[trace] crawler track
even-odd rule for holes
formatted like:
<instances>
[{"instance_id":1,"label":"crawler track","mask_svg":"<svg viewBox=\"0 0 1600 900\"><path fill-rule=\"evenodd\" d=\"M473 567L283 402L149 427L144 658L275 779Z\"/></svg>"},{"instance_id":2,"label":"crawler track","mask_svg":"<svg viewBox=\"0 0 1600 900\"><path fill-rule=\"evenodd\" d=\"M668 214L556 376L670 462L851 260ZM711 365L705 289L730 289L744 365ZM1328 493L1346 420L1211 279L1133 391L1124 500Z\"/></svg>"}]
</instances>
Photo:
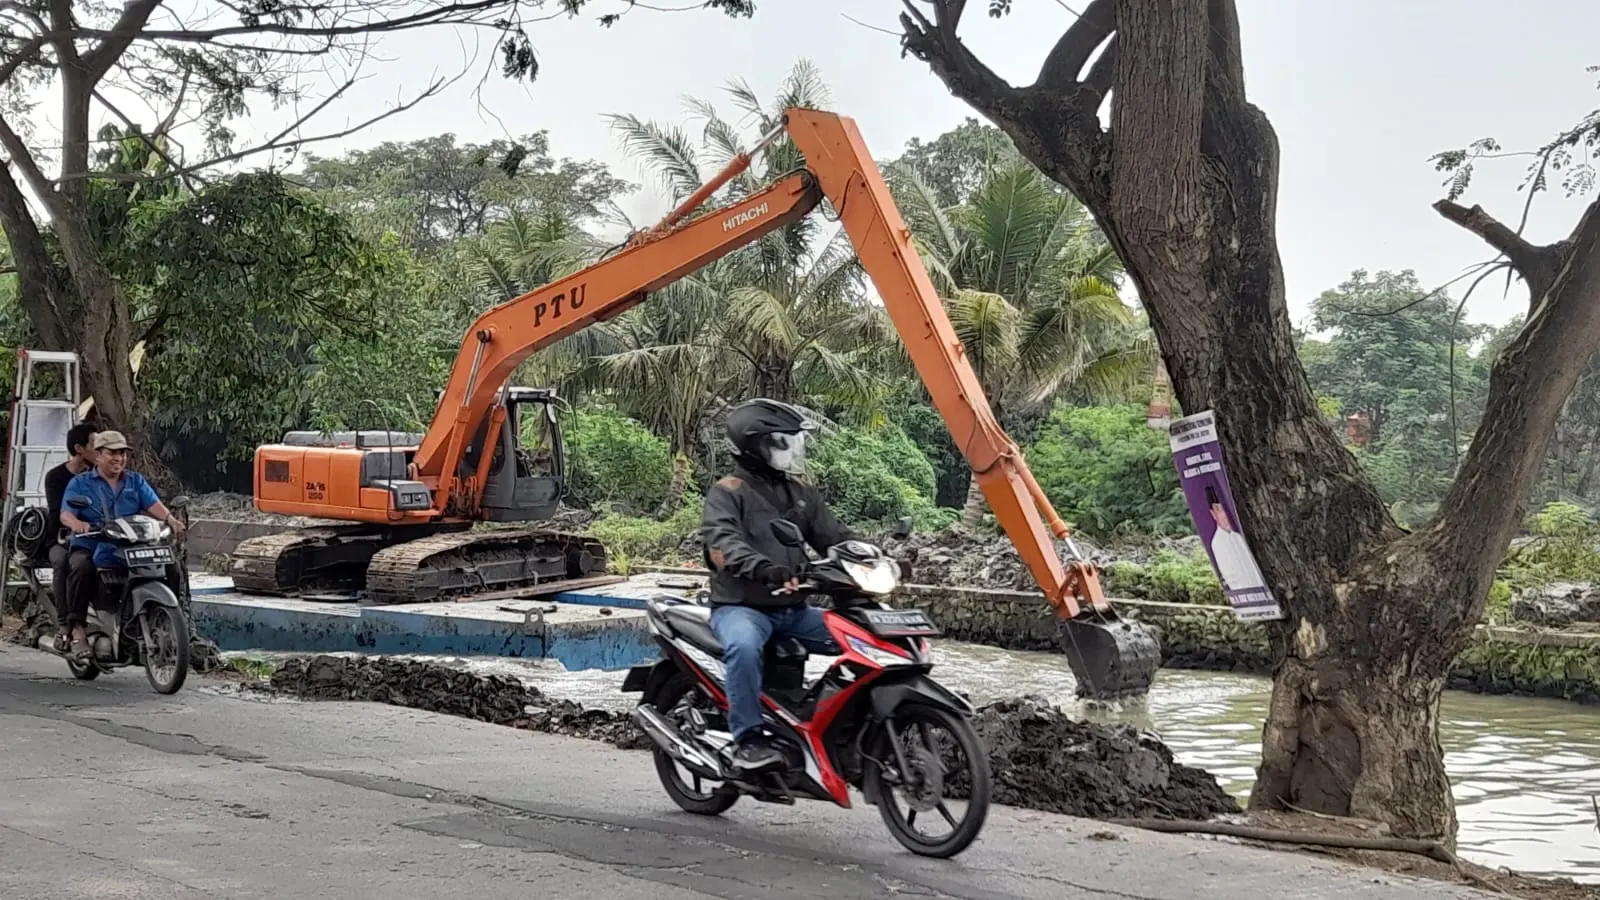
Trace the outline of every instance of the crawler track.
<instances>
[{"instance_id":1,"label":"crawler track","mask_svg":"<svg viewBox=\"0 0 1600 900\"><path fill-rule=\"evenodd\" d=\"M232 552L229 573L236 589L246 593L291 596L305 591L361 587L368 561L383 545L384 533L369 526L355 524L294 530L242 540Z\"/></svg>"},{"instance_id":2,"label":"crawler track","mask_svg":"<svg viewBox=\"0 0 1600 900\"><path fill-rule=\"evenodd\" d=\"M230 571L236 590L252 594L293 596L310 592L365 590L365 604L390 604L448 600L460 596L592 576L606 571L606 552L601 544L585 536L539 528L517 527L470 531L462 524L384 528L365 525L329 526L290 531L243 540L233 551Z\"/></svg>"},{"instance_id":3,"label":"crawler track","mask_svg":"<svg viewBox=\"0 0 1600 900\"><path fill-rule=\"evenodd\" d=\"M463 533L441 534L384 548L373 556L367 571L366 604L387 604L440 601L458 596L586 577L606 571L605 547L587 536L538 528L506 528Z\"/></svg>"}]
</instances>

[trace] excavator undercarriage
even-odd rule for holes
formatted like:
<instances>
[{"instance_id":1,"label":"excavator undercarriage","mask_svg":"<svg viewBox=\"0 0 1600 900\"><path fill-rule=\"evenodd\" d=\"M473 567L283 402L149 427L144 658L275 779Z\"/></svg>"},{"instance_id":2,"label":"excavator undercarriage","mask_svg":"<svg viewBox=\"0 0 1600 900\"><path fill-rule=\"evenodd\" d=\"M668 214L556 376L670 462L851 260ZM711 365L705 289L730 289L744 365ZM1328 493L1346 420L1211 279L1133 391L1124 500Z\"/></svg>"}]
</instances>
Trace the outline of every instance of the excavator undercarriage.
<instances>
[{"instance_id":1,"label":"excavator undercarriage","mask_svg":"<svg viewBox=\"0 0 1600 900\"><path fill-rule=\"evenodd\" d=\"M484 312L467 333L427 433L353 432L330 436L299 432L256 451L255 496L259 510L346 523L243 541L234 554L235 583L241 590L285 594L359 585L369 603L426 602L581 579L606 569L606 550L589 538L537 526L555 513L564 487L564 450L549 391L506 387L518 367L534 352L645 301L650 294L830 203L939 412L995 513L1062 623L1060 640L1083 696L1108 699L1146 693L1159 663L1157 633L1141 623L1121 619L1101 593L1098 570L1078 554L1067 529L1030 473L1016 444L1001 429L885 182L853 121L831 113L795 107L750 151L736 158L658 223L600 261ZM707 207L717 192L750 166L752 154L787 133L805 161L804 168L719 207ZM518 414L531 403L543 410L537 417Z\"/></svg>"},{"instance_id":2,"label":"excavator undercarriage","mask_svg":"<svg viewBox=\"0 0 1600 900\"><path fill-rule=\"evenodd\" d=\"M287 596L357 592L362 602L375 605L441 601L504 590L527 588L603 575L607 569L604 545L586 536L534 527L493 527L469 530L468 524L404 526L392 528L352 525L312 528L245 539L234 549L230 569L235 588L247 593Z\"/></svg>"}]
</instances>

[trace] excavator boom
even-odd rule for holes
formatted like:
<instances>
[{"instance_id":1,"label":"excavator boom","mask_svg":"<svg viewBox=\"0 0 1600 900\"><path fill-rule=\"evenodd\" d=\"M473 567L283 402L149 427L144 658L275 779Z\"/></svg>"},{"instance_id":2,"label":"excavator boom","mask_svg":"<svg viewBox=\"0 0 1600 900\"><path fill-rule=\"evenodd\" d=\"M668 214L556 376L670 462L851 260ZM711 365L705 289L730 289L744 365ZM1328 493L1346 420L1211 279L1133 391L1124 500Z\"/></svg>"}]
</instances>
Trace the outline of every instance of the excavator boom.
<instances>
[{"instance_id":1,"label":"excavator boom","mask_svg":"<svg viewBox=\"0 0 1600 900\"><path fill-rule=\"evenodd\" d=\"M804 169L734 203L696 214L724 183L749 166L753 150L743 154L653 228L635 236L623 249L591 266L490 309L474 323L456 359L429 430L420 438L403 480L385 481L385 488L341 493L360 502L312 508L302 501L262 504L260 486L265 447L258 455L258 506L270 511L374 523L473 521L485 518L487 475L494 462L481 446L506 418L505 384L531 353L642 302L649 294L808 214L825 198L829 199L933 400L997 517L1061 621L1063 648L1076 675L1080 695L1103 699L1146 693L1159 661L1159 646L1143 625L1119 619L1101 592L1098 569L1080 556L1014 443L1000 427L882 177L852 119L822 111L795 107L786 111L782 125L763 137L757 148L787 133L807 163ZM465 543L460 535L428 538L451 547ZM1055 538L1065 541L1069 560L1058 554ZM386 502L389 496L416 498L416 502Z\"/></svg>"}]
</instances>

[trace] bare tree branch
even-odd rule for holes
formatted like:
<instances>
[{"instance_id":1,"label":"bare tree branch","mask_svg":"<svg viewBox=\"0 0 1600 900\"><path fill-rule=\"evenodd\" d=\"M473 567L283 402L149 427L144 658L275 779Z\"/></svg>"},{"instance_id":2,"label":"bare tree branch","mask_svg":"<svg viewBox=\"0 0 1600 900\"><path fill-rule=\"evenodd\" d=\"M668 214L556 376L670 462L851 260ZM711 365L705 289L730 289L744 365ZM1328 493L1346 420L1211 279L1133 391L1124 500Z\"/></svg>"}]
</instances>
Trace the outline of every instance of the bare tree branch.
<instances>
[{"instance_id":1,"label":"bare tree branch","mask_svg":"<svg viewBox=\"0 0 1600 900\"><path fill-rule=\"evenodd\" d=\"M102 34L100 43L83 58L86 73L92 85L99 82L137 37L141 37L141 31L162 0L128 0L120 16L108 33Z\"/></svg>"},{"instance_id":2,"label":"bare tree branch","mask_svg":"<svg viewBox=\"0 0 1600 900\"><path fill-rule=\"evenodd\" d=\"M47 41L46 35L40 35L31 39L12 54L10 58L0 65L0 85L7 83L20 67L32 61Z\"/></svg>"},{"instance_id":3,"label":"bare tree branch","mask_svg":"<svg viewBox=\"0 0 1600 900\"><path fill-rule=\"evenodd\" d=\"M60 212L60 203L52 181L40 168L25 143L6 120L4 115L0 113L0 146L7 154L10 164L17 166L38 198L54 216Z\"/></svg>"},{"instance_id":4,"label":"bare tree branch","mask_svg":"<svg viewBox=\"0 0 1600 900\"><path fill-rule=\"evenodd\" d=\"M964 101L1007 133L1025 157L1088 203L1105 198L1109 190L1109 144L1097 118L1099 100L1088 87L1064 92L1034 86L1023 90L1012 86L979 60L955 35L959 10L944 0L924 0L931 3L935 14L932 22L909 0L902 0L905 8L900 17L903 53L924 61L955 97ZM1108 78L1109 68L1098 76Z\"/></svg>"},{"instance_id":5,"label":"bare tree branch","mask_svg":"<svg viewBox=\"0 0 1600 900\"><path fill-rule=\"evenodd\" d=\"M1049 53L1041 67L1035 87L1048 90L1063 91L1078 83L1081 74L1090 57L1112 34L1116 25L1116 0L1092 0L1077 20L1071 24Z\"/></svg>"},{"instance_id":6,"label":"bare tree branch","mask_svg":"<svg viewBox=\"0 0 1600 900\"><path fill-rule=\"evenodd\" d=\"M1468 208L1447 199L1441 199L1433 204L1433 208L1446 219L1478 236L1505 257L1529 286L1531 305L1536 306L1552 287L1561 267L1564 248L1562 244L1544 246L1532 244L1477 205Z\"/></svg>"},{"instance_id":7,"label":"bare tree branch","mask_svg":"<svg viewBox=\"0 0 1600 900\"><path fill-rule=\"evenodd\" d=\"M381 121L409 110L441 91L456 79L439 79L412 99L343 129L310 137L295 136L295 132L311 118L324 109L353 85L352 80L320 102L309 112L268 141L240 150L210 158L197 163L177 167L173 172L165 173L161 177L181 177L193 175L204 169L212 168L271 151L343 138L368 128ZM120 182L148 180L150 176L134 174L95 173L94 177Z\"/></svg>"},{"instance_id":8,"label":"bare tree branch","mask_svg":"<svg viewBox=\"0 0 1600 900\"><path fill-rule=\"evenodd\" d=\"M492 27L494 23L474 18L479 14L501 11L507 6L505 0L475 0L465 3L453 3L386 20L359 22L341 25L292 26L274 22L265 22L207 29L142 29L132 36L133 41L169 41L191 43L209 43L224 37L267 34L291 37L313 37L324 38L401 31L443 24L462 24ZM118 36L114 29L79 29L77 33L81 36L108 40Z\"/></svg>"},{"instance_id":9,"label":"bare tree branch","mask_svg":"<svg viewBox=\"0 0 1600 900\"><path fill-rule=\"evenodd\" d=\"M61 350L71 346L61 312L62 293L40 232L28 207L26 198L7 166L0 165L0 226L12 251L11 255L18 278L18 302L34 324L46 349Z\"/></svg>"}]
</instances>

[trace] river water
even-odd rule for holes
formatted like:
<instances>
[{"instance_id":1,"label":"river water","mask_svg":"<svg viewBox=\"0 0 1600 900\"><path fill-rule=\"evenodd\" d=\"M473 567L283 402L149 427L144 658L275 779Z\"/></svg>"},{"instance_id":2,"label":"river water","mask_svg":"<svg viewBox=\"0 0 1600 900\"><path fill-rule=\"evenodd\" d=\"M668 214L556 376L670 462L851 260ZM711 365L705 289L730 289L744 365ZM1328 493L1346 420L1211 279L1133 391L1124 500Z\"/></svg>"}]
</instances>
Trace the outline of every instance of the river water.
<instances>
[{"instance_id":1,"label":"river water","mask_svg":"<svg viewBox=\"0 0 1600 900\"><path fill-rule=\"evenodd\" d=\"M1443 740L1460 822L1458 849L1465 858L1490 867L1504 866L1526 874L1563 876L1600 885L1600 834L1593 795L1600 794L1600 710L1558 701L1447 692L1443 704ZM1124 722L1156 732L1182 762L1210 771L1242 803L1248 796L1260 750L1260 733L1271 685L1264 677L1162 669L1147 699L1122 709L1086 708L1073 698L1074 681L1062 657L946 641L936 645L937 672L945 684L968 693L976 704L1021 693L1041 694L1076 716L1104 722ZM633 700L617 691L622 673L594 671L567 672L554 663L454 658L447 661L487 674L494 672L522 677L553 696L622 710ZM828 662L814 659L816 673Z\"/></svg>"}]
</instances>

